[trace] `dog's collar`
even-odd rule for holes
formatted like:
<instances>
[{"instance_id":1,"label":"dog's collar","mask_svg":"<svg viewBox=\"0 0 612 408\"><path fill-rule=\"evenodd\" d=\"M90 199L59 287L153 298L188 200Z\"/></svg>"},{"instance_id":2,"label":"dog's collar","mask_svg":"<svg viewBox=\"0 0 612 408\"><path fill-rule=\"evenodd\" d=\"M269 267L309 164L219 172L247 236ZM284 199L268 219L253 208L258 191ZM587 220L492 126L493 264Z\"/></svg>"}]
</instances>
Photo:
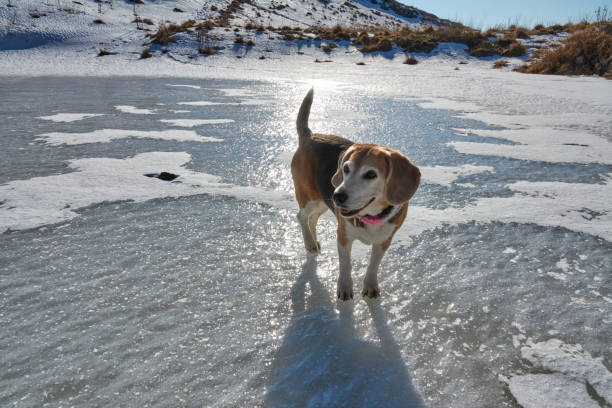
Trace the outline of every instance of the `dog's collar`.
<instances>
[{"instance_id":1,"label":"dog's collar","mask_svg":"<svg viewBox=\"0 0 612 408\"><path fill-rule=\"evenodd\" d=\"M354 217L358 223L370 225L381 225L386 222L392 220L399 212L403 207L403 205L397 206L390 205L377 215L364 215L366 216L355 215Z\"/></svg>"}]
</instances>

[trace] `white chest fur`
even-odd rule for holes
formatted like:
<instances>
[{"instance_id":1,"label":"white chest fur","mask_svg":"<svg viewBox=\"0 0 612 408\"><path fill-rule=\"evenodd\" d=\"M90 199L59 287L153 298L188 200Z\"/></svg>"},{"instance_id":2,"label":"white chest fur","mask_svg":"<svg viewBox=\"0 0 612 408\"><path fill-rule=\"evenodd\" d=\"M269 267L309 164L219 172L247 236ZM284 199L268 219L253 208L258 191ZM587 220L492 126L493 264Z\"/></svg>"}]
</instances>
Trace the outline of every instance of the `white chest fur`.
<instances>
[{"instance_id":1,"label":"white chest fur","mask_svg":"<svg viewBox=\"0 0 612 408\"><path fill-rule=\"evenodd\" d=\"M381 225L365 225L361 227L356 227L347 222L346 227L347 236L349 240L357 239L366 244L380 244L387 240L391 235L396 227L395 224L387 222Z\"/></svg>"}]
</instances>

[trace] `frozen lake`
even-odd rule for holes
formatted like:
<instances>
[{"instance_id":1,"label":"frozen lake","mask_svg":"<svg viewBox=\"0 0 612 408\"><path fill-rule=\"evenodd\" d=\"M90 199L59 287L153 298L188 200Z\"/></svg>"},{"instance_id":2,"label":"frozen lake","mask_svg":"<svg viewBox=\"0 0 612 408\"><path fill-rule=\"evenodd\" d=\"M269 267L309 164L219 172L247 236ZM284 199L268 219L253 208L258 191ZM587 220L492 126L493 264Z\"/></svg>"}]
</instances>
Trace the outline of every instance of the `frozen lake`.
<instances>
[{"instance_id":1,"label":"frozen lake","mask_svg":"<svg viewBox=\"0 0 612 408\"><path fill-rule=\"evenodd\" d=\"M317 259L306 256L297 220L289 164L298 141L293 122L309 83L223 80L116 78L0 78L0 328L0 406L35 407L43 406L370 407L515 407L539 386L543 402L552 383L569 390L580 406L601 406L612 401L611 351L612 273L612 162L588 150L594 143L572 138L551 149L551 157L529 158L530 145L503 135L504 130L416 100L387 97L325 81L317 82L310 126L315 132L338 134L360 142L384 144L406 153L422 170L424 182L413 199L406 222L382 262L379 274L381 299L340 302L334 298L338 269L334 219L329 213L318 223L323 253ZM368 249L358 244L352 260L357 294L367 265ZM164 171L180 175L173 183L143 176Z\"/></svg>"}]
</instances>

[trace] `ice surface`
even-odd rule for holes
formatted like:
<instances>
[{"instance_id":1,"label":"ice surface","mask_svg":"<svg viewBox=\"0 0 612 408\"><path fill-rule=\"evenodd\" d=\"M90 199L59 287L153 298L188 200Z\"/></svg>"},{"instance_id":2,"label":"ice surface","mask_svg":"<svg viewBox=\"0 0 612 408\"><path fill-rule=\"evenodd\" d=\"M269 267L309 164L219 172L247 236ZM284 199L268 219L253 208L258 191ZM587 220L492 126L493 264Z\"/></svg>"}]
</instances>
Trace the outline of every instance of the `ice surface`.
<instances>
[{"instance_id":1,"label":"ice surface","mask_svg":"<svg viewBox=\"0 0 612 408\"><path fill-rule=\"evenodd\" d=\"M93 143L107 143L113 140L131 137L139 138L168 140L185 141L210 142L222 142L222 140L217 138L198 135L195 131L185 130L148 131L134 130L111 129L100 129L89 132L81 133L52 132L40 134L39 140L44 140L47 144L56 146L64 144L69 145L73 145Z\"/></svg>"},{"instance_id":2,"label":"ice surface","mask_svg":"<svg viewBox=\"0 0 612 408\"><path fill-rule=\"evenodd\" d=\"M608 127L605 105L573 103L550 105L553 80L543 79L540 98L531 102L510 90L495 92L495 74L481 71L486 97L466 85L476 72L433 82L424 72L440 70L435 64L397 77L403 85L401 97L384 85L374 90L335 80L284 79L274 82L197 78L3 78L0 85L10 99L2 102L2 159L5 164L0 187L0 218L12 230L0 235L4 255L0 262L0 346L3 350L0 405L124 405L247 406L328 405L338 400L387 406L517 407L508 385L526 387L520 376L552 371L574 393L566 400L605 394L606 382L593 392L609 358L611 296L610 165L530 161L490 155L464 155L446 144L457 140L495 145L516 141L478 132L525 128L552 128L556 119L565 132L574 123L580 135L602 137ZM408 217L382 262L379 278L383 297L376 301L336 302L334 294L338 270L334 218L327 212L318 227L323 252L315 261L306 257L298 225L289 164L298 140L294 131L296 110L311 83L318 83L310 122L314 131L344 135L343 129L352 129L355 141L387 144L405 153L423 170L424 182L410 204ZM582 350L566 363L601 374L589 380L573 379L569 369L537 368L522 356L520 348L547 341L551 336ZM201 144L202 137L188 130L169 130L159 119L208 120L230 118L234 122L206 128L207 135L223 142ZM472 113L425 108L417 104L433 94L474 101ZM75 122L43 122L36 118L58 112L98 112L106 115ZM355 290L359 291L367 263L368 247L356 244L353 259ZM154 109L157 116L135 115L114 110L119 104ZM180 175L173 183L143 176L163 170ZM215 101L189 107L190 112L173 112L181 101ZM55 144L49 142L41 133L59 134ZM168 81L195 87L162 87ZM590 89L589 80L569 78ZM70 144L60 141L80 139L93 142ZM126 128L150 137L123 134ZM45 98L30 98L46 88ZM469 130L460 136L453 129ZM549 273L564 274L564 281Z\"/></svg>"}]
</instances>

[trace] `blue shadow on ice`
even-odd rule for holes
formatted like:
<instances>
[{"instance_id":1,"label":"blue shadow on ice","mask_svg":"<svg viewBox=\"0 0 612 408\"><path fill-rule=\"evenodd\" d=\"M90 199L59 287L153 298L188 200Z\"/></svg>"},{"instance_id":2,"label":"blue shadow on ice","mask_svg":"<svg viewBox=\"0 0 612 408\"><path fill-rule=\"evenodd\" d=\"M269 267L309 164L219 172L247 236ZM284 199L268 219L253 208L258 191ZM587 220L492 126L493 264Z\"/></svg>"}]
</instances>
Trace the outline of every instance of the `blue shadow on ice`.
<instances>
[{"instance_id":1,"label":"blue shadow on ice","mask_svg":"<svg viewBox=\"0 0 612 408\"><path fill-rule=\"evenodd\" d=\"M387 323L384 311L376 301L367 302L380 344L375 344L361 338L355 329L353 315L353 302L339 303L337 313L333 299L318 279L316 272L316 258L310 255L303 267L300 275L291 290L293 314L282 344L277 351L272 368L264 406L273 407L424 407L422 400L414 389L397 345ZM310 296L306 294L307 284L310 288Z\"/></svg>"}]
</instances>

